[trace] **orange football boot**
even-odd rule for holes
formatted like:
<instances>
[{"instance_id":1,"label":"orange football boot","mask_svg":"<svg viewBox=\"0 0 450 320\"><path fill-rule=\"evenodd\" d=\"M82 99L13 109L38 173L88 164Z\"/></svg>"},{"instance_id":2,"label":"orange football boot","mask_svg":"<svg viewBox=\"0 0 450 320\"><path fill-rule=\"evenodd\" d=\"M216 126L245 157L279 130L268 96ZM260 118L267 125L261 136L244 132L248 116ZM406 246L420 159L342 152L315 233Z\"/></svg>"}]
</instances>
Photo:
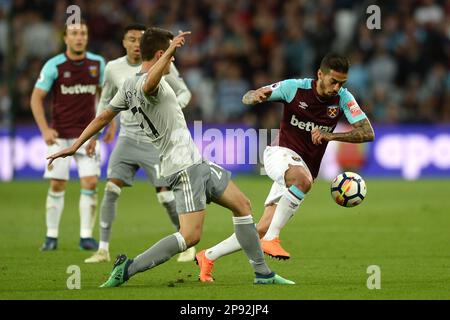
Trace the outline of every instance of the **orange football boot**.
<instances>
[{"instance_id":1,"label":"orange football boot","mask_svg":"<svg viewBox=\"0 0 450 320\"><path fill-rule=\"evenodd\" d=\"M271 240L267 240L261 239L261 246L264 253L274 258L277 258L281 260L286 260L290 258L290 254L285 250L282 248L281 243L281 239L280 241L278 237L275 237L275 238Z\"/></svg>"},{"instance_id":2,"label":"orange football boot","mask_svg":"<svg viewBox=\"0 0 450 320\"><path fill-rule=\"evenodd\" d=\"M207 258L205 254L205 250L203 250L198 253L197 253L195 258L196 262L200 269L200 273L198 277L200 282L213 282L214 280L213 276L212 275L212 270L214 266L214 261Z\"/></svg>"}]
</instances>

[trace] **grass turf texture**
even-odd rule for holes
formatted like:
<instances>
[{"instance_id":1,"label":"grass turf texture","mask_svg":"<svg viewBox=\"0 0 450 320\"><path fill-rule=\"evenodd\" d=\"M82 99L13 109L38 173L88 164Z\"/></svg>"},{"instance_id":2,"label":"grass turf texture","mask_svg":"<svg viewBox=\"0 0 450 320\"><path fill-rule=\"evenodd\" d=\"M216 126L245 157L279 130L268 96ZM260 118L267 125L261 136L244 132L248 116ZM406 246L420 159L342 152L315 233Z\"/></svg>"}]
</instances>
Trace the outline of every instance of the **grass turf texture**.
<instances>
[{"instance_id":1,"label":"grass turf texture","mask_svg":"<svg viewBox=\"0 0 450 320\"><path fill-rule=\"evenodd\" d=\"M114 263L84 264L83 260L92 254L78 249L79 233L79 215L78 210L79 186L77 182L68 183L57 251L43 253L38 250L45 237L45 198L48 184L44 181L0 183L0 299L267 299L450 299L450 202L448 198L449 181L430 180L411 182L392 180L367 180L367 198L359 207L342 209L331 200L328 182L318 180L295 216L282 232L283 246L292 254L289 261L279 261L266 257L270 267L281 275L296 282L295 286L256 286L252 284L253 273L243 251L225 257L216 262L215 273L216 283L204 284L197 281L198 270L195 263L178 263L175 258L164 264L134 277L122 287L110 289L97 288L108 276ZM158 240L174 231L164 210L158 203L153 188L141 181L122 193L113 230L110 250L112 261L118 253L125 253L133 258ZM227 210L216 205L209 205L201 242L196 246L197 250L211 246L233 233L231 215ZM256 221L261 216L265 197L271 186L268 177L239 177L235 181L251 200ZM81 269L81 290L68 290L65 283L70 275L66 271L69 265L78 265ZM366 285L369 265L378 265L381 269L381 290L369 290ZM103 194L104 181L99 186L99 205ZM98 221L94 235L98 240Z\"/></svg>"}]
</instances>

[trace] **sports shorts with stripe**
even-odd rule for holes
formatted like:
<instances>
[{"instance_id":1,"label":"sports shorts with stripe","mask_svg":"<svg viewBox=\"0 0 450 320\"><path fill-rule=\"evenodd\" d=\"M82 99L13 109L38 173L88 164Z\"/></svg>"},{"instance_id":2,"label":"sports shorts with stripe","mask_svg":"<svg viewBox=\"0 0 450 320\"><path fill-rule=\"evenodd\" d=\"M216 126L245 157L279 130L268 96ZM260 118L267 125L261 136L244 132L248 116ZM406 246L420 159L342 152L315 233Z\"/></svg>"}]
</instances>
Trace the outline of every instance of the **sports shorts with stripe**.
<instances>
[{"instance_id":1,"label":"sports shorts with stripe","mask_svg":"<svg viewBox=\"0 0 450 320\"><path fill-rule=\"evenodd\" d=\"M224 192L230 180L231 173L220 166L204 159L201 163L195 164L181 171L167 177L165 177L174 193L176 204L176 209L179 214L204 210L207 204L220 198Z\"/></svg>"},{"instance_id":2,"label":"sports shorts with stripe","mask_svg":"<svg viewBox=\"0 0 450 320\"><path fill-rule=\"evenodd\" d=\"M160 174L160 153L151 143L145 142L139 142L135 139L123 136L119 136L119 137L109 160L107 174L107 178L110 179L115 178L123 181L126 187L132 185L136 174L139 168L143 169L153 186L158 187L164 187L169 186L167 182Z\"/></svg>"}]
</instances>

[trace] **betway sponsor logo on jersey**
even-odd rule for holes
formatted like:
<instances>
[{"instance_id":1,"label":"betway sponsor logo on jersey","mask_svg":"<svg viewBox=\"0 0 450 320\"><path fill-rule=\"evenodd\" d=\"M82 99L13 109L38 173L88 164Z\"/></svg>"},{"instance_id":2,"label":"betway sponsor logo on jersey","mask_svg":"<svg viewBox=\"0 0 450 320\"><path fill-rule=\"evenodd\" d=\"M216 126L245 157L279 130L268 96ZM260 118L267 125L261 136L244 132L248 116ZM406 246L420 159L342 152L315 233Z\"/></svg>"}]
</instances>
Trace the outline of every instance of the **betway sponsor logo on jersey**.
<instances>
[{"instance_id":1,"label":"betway sponsor logo on jersey","mask_svg":"<svg viewBox=\"0 0 450 320\"><path fill-rule=\"evenodd\" d=\"M72 86L68 86L62 85L60 86L62 95L66 95L71 94L69 95L78 94L90 94L95 95L97 87L97 85L84 85L79 84Z\"/></svg>"},{"instance_id":2,"label":"betway sponsor logo on jersey","mask_svg":"<svg viewBox=\"0 0 450 320\"><path fill-rule=\"evenodd\" d=\"M309 121L307 122L299 121L294 114L292 117L290 123L292 125L297 127L302 130L311 131L316 128L330 133L333 131L333 127L325 126L321 126L317 125L313 122Z\"/></svg>"}]
</instances>

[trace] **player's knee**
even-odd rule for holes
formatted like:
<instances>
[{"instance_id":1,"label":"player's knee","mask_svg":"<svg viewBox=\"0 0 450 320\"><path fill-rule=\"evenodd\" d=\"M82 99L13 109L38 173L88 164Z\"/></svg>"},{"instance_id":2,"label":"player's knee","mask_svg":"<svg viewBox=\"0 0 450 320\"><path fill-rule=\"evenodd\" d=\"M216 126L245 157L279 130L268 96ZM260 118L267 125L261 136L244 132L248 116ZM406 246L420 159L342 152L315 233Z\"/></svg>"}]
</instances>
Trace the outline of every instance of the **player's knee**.
<instances>
[{"instance_id":1,"label":"player's knee","mask_svg":"<svg viewBox=\"0 0 450 320\"><path fill-rule=\"evenodd\" d=\"M157 198L159 202L159 203L164 204L169 203L175 200L175 198L174 194L171 190L169 191L161 191L156 194Z\"/></svg>"},{"instance_id":2,"label":"player's knee","mask_svg":"<svg viewBox=\"0 0 450 320\"><path fill-rule=\"evenodd\" d=\"M66 181L64 180L51 180L50 187L51 187L51 191L56 192L60 192L65 191L66 187Z\"/></svg>"},{"instance_id":3,"label":"player's knee","mask_svg":"<svg viewBox=\"0 0 450 320\"><path fill-rule=\"evenodd\" d=\"M286 171L285 178L286 186L289 187L293 185L297 186L302 192L307 193L311 189L313 181L311 176L303 167L299 166L292 166Z\"/></svg>"},{"instance_id":4,"label":"player's knee","mask_svg":"<svg viewBox=\"0 0 450 320\"><path fill-rule=\"evenodd\" d=\"M249 199L245 196L242 194L236 201L236 209L237 213L241 216L250 214L252 211L251 203Z\"/></svg>"},{"instance_id":5,"label":"player's knee","mask_svg":"<svg viewBox=\"0 0 450 320\"><path fill-rule=\"evenodd\" d=\"M110 192L114 193L118 195L120 195L121 191L121 188L117 185L111 181L109 181L106 183L105 190L106 192Z\"/></svg>"},{"instance_id":6,"label":"player's knee","mask_svg":"<svg viewBox=\"0 0 450 320\"><path fill-rule=\"evenodd\" d=\"M81 187L84 189L91 190L95 190L97 185L97 182L98 180L96 176L91 176L93 177L85 177L81 179Z\"/></svg>"},{"instance_id":7,"label":"player's knee","mask_svg":"<svg viewBox=\"0 0 450 320\"><path fill-rule=\"evenodd\" d=\"M170 191L170 188L168 187L155 187L156 192L158 193L162 192L166 192Z\"/></svg>"},{"instance_id":8,"label":"player's knee","mask_svg":"<svg viewBox=\"0 0 450 320\"><path fill-rule=\"evenodd\" d=\"M119 179L114 178L110 178L109 180L108 178L108 182L110 182L114 184L120 188L122 189L124 186L124 181Z\"/></svg>"},{"instance_id":9,"label":"player's knee","mask_svg":"<svg viewBox=\"0 0 450 320\"><path fill-rule=\"evenodd\" d=\"M295 184L301 191L305 193L305 194L309 192L312 186L312 181L307 178L301 180L296 184Z\"/></svg>"}]
</instances>

